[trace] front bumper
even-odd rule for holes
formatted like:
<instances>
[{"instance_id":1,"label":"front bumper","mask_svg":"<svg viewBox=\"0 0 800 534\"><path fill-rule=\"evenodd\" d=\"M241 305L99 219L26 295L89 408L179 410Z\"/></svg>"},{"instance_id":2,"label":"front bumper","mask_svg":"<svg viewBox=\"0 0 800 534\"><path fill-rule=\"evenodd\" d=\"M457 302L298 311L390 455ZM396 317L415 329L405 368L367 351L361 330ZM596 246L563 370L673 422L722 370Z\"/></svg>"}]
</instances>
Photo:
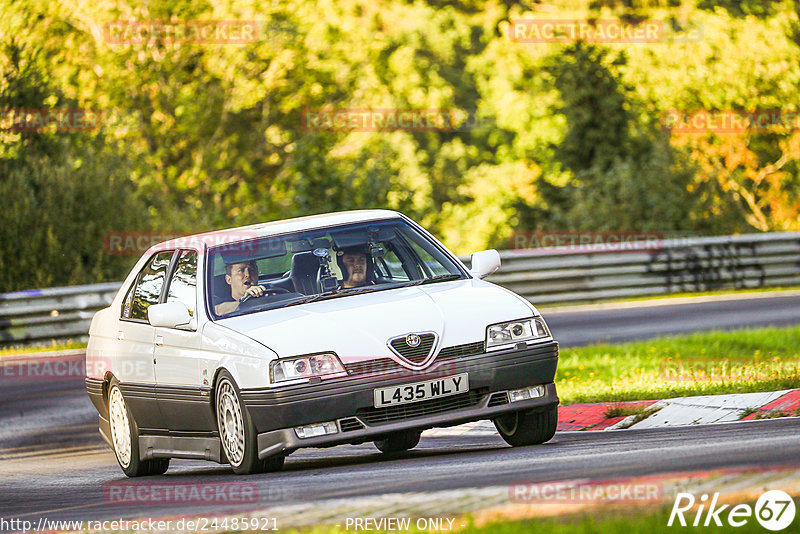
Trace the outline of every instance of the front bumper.
<instances>
[{"instance_id":1,"label":"front bumper","mask_svg":"<svg viewBox=\"0 0 800 534\"><path fill-rule=\"evenodd\" d=\"M558 404L558 399L554 381L558 357L558 343L553 341L520 348L436 362L426 370L355 376L316 383L266 389L241 390L242 399L247 407L258 433L259 457L264 458L279 454L287 454L302 447L320 447L377 440L392 432L456 425L471 421L490 419L511 411L532 409ZM469 372L470 392L462 394L409 404L377 409L372 406L374 389L456 375ZM302 439L295 434L294 427L336 420L339 433ZM533 399L510 403L505 391L537 385L546 385L544 396Z\"/></svg>"}]
</instances>

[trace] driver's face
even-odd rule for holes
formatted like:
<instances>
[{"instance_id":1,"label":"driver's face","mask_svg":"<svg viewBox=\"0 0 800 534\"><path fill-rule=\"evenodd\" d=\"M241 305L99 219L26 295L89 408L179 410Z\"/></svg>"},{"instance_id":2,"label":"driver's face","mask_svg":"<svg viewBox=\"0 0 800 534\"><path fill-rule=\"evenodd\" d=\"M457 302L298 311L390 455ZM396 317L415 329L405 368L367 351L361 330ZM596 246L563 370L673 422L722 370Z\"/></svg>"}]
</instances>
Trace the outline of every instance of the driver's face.
<instances>
[{"instance_id":1,"label":"driver's face","mask_svg":"<svg viewBox=\"0 0 800 534\"><path fill-rule=\"evenodd\" d=\"M366 271L367 265L366 256L363 254L351 254L345 253L342 257L343 262L347 268L349 275L349 279L345 282L349 286L355 286L364 284L366 281Z\"/></svg>"},{"instance_id":2,"label":"driver's face","mask_svg":"<svg viewBox=\"0 0 800 534\"><path fill-rule=\"evenodd\" d=\"M258 270L255 262L237 263L232 266L230 275L226 275L226 280L231 287L231 292L233 299L238 300L244 296L247 290L252 286L257 285L258 281Z\"/></svg>"}]
</instances>

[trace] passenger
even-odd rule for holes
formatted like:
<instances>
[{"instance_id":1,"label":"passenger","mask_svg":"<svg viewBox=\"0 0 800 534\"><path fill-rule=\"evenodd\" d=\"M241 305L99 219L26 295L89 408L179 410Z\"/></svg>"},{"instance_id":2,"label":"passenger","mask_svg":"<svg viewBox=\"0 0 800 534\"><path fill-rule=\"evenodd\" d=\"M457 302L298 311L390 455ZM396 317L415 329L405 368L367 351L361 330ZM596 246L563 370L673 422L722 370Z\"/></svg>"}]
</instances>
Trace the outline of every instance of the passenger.
<instances>
[{"instance_id":1,"label":"passenger","mask_svg":"<svg viewBox=\"0 0 800 534\"><path fill-rule=\"evenodd\" d=\"M219 315L224 315L233 312L238 308L240 299L246 295L253 297L257 297L264 296L267 292L265 287L257 284L258 280L258 269L255 259L247 262L228 264L225 265L226 272L225 279L226 283L230 286L231 300L227 300L215 305L215 312Z\"/></svg>"},{"instance_id":2,"label":"passenger","mask_svg":"<svg viewBox=\"0 0 800 534\"><path fill-rule=\"evenodd\" d=\"M368 253L366 247L346 247L337 252L337 262L342 272L344 278L341 284L341 288L354 288L373 284L370 273L371 269L371 257Z\"/></svg>"}]
</instances>

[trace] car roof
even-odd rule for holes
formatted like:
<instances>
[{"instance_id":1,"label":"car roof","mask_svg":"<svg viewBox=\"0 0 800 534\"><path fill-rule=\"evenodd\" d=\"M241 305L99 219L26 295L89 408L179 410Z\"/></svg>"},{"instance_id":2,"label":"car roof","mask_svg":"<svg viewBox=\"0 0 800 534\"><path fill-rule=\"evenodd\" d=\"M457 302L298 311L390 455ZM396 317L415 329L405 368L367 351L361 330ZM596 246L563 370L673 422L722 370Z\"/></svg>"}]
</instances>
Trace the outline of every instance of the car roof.
<instances>
[{"instance_id":1,"label":"car roof","mask_svg":"<svg viewBox=\"0 0 800 534\"><path fill-rule=\"evenodd\" d=\"M352 210L287 219L197 234L176 238L154 245L148 249L145 254L149 256L156 252L178 248L200 248L211 247L245 240L298 231L311 230L328 226L377 220L383 220L404 217L400 213L389 210Z\"/></svg>"}]
</instances>

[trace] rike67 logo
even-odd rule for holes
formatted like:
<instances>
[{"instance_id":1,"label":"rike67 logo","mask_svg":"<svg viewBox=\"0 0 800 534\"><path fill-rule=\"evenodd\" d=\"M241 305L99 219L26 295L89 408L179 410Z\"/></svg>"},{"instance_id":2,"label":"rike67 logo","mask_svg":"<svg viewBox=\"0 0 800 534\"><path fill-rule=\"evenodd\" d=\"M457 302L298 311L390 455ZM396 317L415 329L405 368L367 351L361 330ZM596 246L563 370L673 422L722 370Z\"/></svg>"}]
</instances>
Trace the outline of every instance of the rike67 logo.
<instances>
[{"instance_id":1,"label":"rike67 logo","mask_svg":"<svg viewBox=\"0 0 800 534\"><path fill-rule=\"evenodd\" d=\"M770 490L761 495L753 507L748 504L739 504L732 507L728 504L718 505L719 493L714 493L709 502L709 495L705 494L701 495L698 501L691 493L678 493L666 526L700 526L707 527L712 525L722 527L725 523L732 527L740 527L745 525L754 517L762 527L771 531L781 531L790 526L795 518L796 506L792 498L785 492L778 490Z\"/></svg>"}]
</instances>

